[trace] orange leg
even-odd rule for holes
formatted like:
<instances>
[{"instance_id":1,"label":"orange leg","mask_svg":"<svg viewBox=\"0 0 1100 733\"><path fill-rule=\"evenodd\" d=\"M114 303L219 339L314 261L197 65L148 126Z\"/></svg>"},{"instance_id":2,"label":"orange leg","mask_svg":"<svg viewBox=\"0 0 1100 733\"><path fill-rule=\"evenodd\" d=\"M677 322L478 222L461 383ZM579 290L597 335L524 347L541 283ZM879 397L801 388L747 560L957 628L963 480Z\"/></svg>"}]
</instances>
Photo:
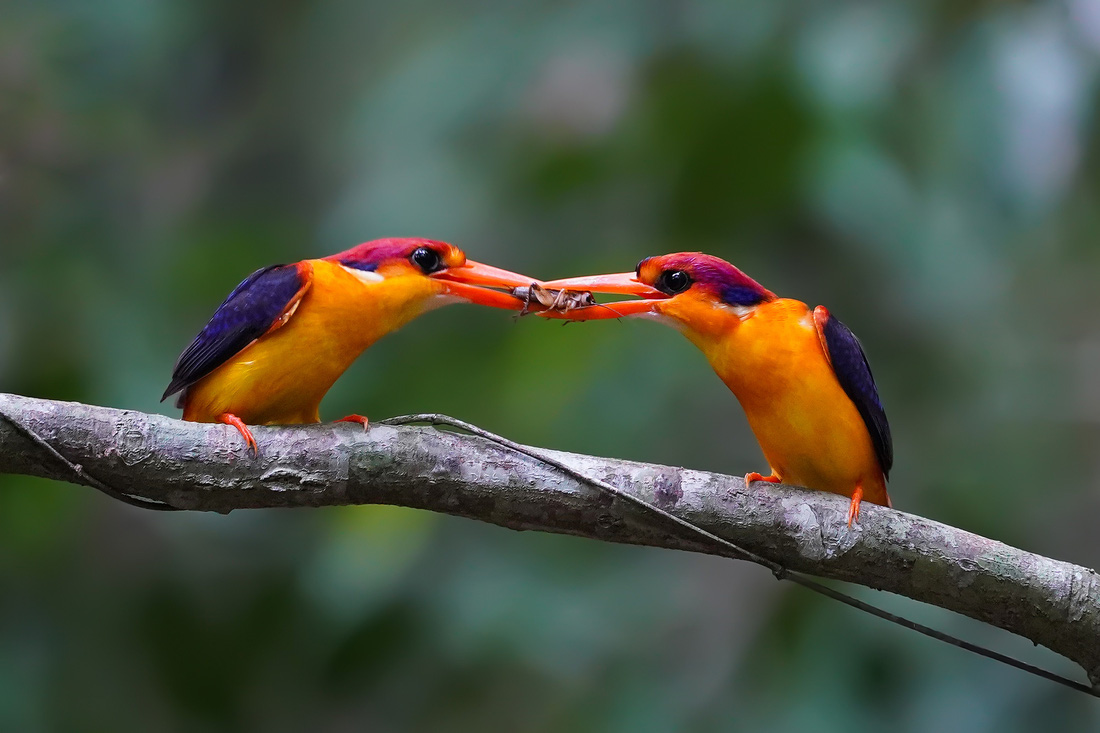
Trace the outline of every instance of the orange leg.
<instances>
[{"instance_id":1,"label":"orange leg","mask_svg":"<svg viewBox=\"0 0 1100 733\"><path fill-rule=\"evenodd\" d=\"M755 472L750 472L744 476L744 482L747 489L751 483L751 482L758 481L773 483L781 483L781 479L773 473L771 476L764 476Z\"/></svg>"},{"instance_id":2,"label":"orange leg","mask_svg":"<svg viewBox=\"0 0 1100 733\"><path fill-rule=\"evenodd\" d=\"M254 456L258 455L258 447L253 435L245 423L238 417L230 413L223 413L216 418L217 423L229 425L235 428L240 432L248 447L252 452Z\"/></svg>"},{"instance_id":3,"label":"orange leg","mask_svg":"<svg viewBox=\"0 0 1100 733\"><path fill-rule=\"evenodd\" d=\"M364 416L354 414L335 421L336 423L344 422L348 422L361 424L365 431L369 426L369 420Z\"/></svg>"},{"instance_id":4,"label":"orange leg","mask_svg":"<svg viewBox=\"0 0 1100 733\"><path fill-rule=\"evenodd\" d=\"M858 520L861 502L863 497L862 485L857 485L852 495L847 520L847 524L849 528Z\"/></svg>"}]
</instances>

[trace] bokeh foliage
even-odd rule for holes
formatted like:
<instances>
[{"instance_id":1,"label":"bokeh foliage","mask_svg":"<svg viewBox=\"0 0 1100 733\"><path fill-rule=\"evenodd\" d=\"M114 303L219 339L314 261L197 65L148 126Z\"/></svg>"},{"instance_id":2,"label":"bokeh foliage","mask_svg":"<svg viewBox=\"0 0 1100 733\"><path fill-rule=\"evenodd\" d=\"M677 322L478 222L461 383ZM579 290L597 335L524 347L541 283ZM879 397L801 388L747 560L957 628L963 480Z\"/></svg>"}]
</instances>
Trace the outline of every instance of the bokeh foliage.
<instances>
[{"instance_id":1,"label":"bokeh foliage","mask_svg":"<svg viewBox=\"0 0 1100 733\"><path fill-rule=\"evenodd\" d=\"M1097 118L1100 1L1024 3L599 0L595 2L277 2L8 0L0 15L0 390L178 414L157 401L178 353L229 289L257 266L330 253L375 236L422 235L455 241L478 259L543 277L630 269L641 256L691 248L725 256L780 294L826 305L863 337L896 432L895 505L1056 557L1098 565L1100 374ZM82 489L14 477L0 477L0 728L7 730L869 730L1088 730L1100 725L1096 702L777 584L760 569L699 557L511 531L386 507L179 517L143 514ZM680 335L645 322L562 327L459 306L429 315L378 345L340 381L322 408L325 416L443 411L532 444L739 473L765 468L734 400ZM867 592L863 596L1065 672L1075 671L1052 655L958 618Z\"/></svg>"}]
</instances>

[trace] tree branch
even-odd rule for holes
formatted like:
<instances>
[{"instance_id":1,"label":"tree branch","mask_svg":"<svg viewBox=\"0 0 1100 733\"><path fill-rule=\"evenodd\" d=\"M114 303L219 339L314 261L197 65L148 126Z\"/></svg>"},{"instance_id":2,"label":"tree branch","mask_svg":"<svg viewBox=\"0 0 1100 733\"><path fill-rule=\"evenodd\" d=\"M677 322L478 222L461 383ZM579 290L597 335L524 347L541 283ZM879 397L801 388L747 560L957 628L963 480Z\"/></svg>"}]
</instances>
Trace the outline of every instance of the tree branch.
<instances>
[{"instance_id":1,"label":"tree branch","mask_svg":"<svg viewBox=\"0 0 1100 733\"><path fill-rule=\"evenodd\" d=\"M426 428L332 424L253 429L261 454L253 459L235 430L226 426L188 423L158 415L0 394L0 410L39 436L87 473L80 475L0 418L0 471L92 485L98 480L126 494L184 509L223 512L246 508L386 504L424 509L489 522L514 529L570 534L602 540L732 556L728 550L663 524L641 510L570 477L540 461L484 439ZM927 519L866 504L855 529L846 528L847 498L778 485L746 489L741 479L717 474L539 449L585 475L601 479L733 543L794 570L893 592L977 619L1021 635L1082 665L1095 688L1100 688L1100 576L1086 568L1036 555Z\"/></svg>"}]
</instances>

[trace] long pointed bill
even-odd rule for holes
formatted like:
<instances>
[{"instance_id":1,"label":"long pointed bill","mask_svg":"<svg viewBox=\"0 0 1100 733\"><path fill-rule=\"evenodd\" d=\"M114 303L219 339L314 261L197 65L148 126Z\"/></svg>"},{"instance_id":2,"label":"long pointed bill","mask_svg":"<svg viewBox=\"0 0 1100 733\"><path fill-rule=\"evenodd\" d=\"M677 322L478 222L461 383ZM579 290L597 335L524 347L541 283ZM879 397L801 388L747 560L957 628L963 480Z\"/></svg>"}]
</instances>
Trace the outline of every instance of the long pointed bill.
<instances>
[{"instance_id":1,"label":"long pointed bill","mask_svg":"<svg viewBox=\"0 0 1100 733\"><path fill-rule=\"evenodd\" d=\"M483 286L508 288L527 287L540 281L527 276L480 263L467 260L464 266L445 269L432 275L432 278L442 281L447 294L455 296L476 304L512 310L520 310L524 304L523 300L508 293L489 289Z\"/></svg>"},{"instance_id":2,"label":"long pointed bill","mask_svg":"<svg viewBox=\"0 0 1100 733\"><path fill-rule=\"evenodd\" d=\"M656 289L637 280L634 272L607 274L560 279L541 283L543 287L550 289L563 289L615 294L626 294L655 299L667 299L667 295Z\"/></svg>"},{"instance_id":3,"label":"long pointed bill","mask_svg":"<svg viewBox=\"0 0 1100 733\"><path fill-rule=\"evenodd\" d=\"M598 320L651 313L655 304L668 299L667 295L656 289L637 280L635 273L623 273L576 277L549 281L542 285L546 288L641 296L641 300L618 301L565 311L546 311L538 314L545 317L579 321Z\"/></svg>"}]
</instances>

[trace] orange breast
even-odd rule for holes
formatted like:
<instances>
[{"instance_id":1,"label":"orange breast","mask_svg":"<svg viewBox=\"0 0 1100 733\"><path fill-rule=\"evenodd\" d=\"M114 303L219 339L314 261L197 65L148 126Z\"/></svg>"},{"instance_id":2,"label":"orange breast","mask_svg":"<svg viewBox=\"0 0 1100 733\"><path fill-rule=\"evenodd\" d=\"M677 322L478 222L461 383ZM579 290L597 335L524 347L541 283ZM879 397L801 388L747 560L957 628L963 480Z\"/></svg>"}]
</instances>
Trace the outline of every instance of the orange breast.
<instances>
[{"instance_id":1,"label":"orange breast","mask_svg":"<svg viewBox=\"0 0 1100 733\"><path fill-rule=\"evenodd\" d=\"M822 348L814 323L812 310L799 301L781 299L759 305L752 314L732 325L721 338L709 338L699 343L717 373L738 398L764 454L775 474L787 483L849 496L861 484L865 500L884 505L888 502L885 483L867 427L856 408L839 383Z\"/></svg>"},{"instance_id":2,"label":"orange breast","mask_svg":"<svg viewBox=\"0 0 1100 733\"><path fill-rule=\"evenodd\" d=\"M423 312L440 285L425 277L410 276L390 278L379 282L365 282L339 265L325 260L313 260L313 284L286 325L258 339L188 390L183 419L210 423L223 413L232 413L251 425L319 422L319 403L336 380L366 348L390 331L399 328Z\"/></svg>"}]
</instances>

